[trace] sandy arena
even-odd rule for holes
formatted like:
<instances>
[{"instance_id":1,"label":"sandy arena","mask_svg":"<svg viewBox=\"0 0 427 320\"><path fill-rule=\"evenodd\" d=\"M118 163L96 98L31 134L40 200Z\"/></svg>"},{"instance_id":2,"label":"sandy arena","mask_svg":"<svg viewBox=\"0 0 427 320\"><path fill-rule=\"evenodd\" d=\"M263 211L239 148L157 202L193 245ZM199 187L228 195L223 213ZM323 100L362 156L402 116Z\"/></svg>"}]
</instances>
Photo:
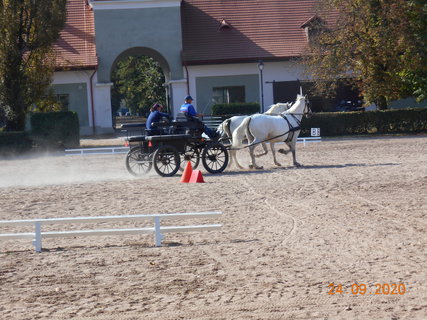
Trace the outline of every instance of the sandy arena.
<instances>
[{"instance_id":1,"label":"sandy arena","mask_svg":"<svg viewBox=\"0 0 427 320\"><path fill-rule=\"evenodd\" d=\"M152 235L85 237L43 240L43 253L36 253L29 239L0 241L0 319L80 319L84 320L211 319L427 319L427 223L427 135L415 136L324 140L320 143L297 144L297 159L304 167L291 168L291 156L278 154L282 167L274 167L271 155L258 159L264 170L240 171L233 166L217 176L202 170L205 183L189 184L180 183L180 175L164 179L154 173L138 180L128 174L124 165L124 155L56 156L0 160L0 220L61 217L190 212L220 210L223 216L206 222L223 224L222 230L187 233L166 234L163 247L155 248ZM246 167L250 162L246 150L238 152L238 157ZM33 229L2 227L2 233ZM139 227L142 223L130 223L122 227ZM105 223L94 228L116 227ZM65 231L70 225L56 227Z\"/></svg>"}]
</instances>

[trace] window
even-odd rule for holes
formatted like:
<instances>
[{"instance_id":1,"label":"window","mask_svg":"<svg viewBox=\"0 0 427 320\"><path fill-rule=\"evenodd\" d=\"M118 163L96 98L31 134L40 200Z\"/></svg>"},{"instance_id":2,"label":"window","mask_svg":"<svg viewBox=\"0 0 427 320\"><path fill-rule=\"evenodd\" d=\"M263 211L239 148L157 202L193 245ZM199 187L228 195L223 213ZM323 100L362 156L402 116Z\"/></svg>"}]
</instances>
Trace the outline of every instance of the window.
<instances>
[{"instance_id":1,"label":"window","mask_svg":"<svg viewBox=\"0 0 427 320\"><path fill-rule=\"evenodd\" d=\"M215 103L228 103L245 102L245 87L243 86L232 86L230 87L214 87L213 90L213 99Z\"/></svg>"},{"instance_id":2,"label":"window","mask_svg":"<svg viewBox=\"0 0 427 320\"><path fill-rule=\"evenodd\" d=\"M56 95L58 103L60 104L62 112L63 111L68 111L69 109L69 94L58 94Z\"/></svg>"},{"instance_id":3,"label":"window","mask_svg":"<svg viewBox=\"0 0 427 320\"><path fill-rule=\"evenodd\" d=\"M306 35L309 42L314 44L316 42L319 35L324 32L327 32L326 23L320 18L316 16L313 16L300 27L305 29L305 31Z\"/></svg>"}]
</instances>

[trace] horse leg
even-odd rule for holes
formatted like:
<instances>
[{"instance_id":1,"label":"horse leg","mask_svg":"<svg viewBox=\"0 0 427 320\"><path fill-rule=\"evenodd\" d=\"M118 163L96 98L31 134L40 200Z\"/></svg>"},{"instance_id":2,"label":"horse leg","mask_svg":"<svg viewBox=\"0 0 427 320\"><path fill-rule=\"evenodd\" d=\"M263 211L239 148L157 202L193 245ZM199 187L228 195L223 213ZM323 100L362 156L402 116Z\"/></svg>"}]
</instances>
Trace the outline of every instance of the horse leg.
<instances>
[{"instance_id":1,"label":"horse leg","mask_svg":"<svg viewBox=\"0 0 427 320\"><path fill-rule=\"evenodd\" d=\"M264 153L256 154L255 157L260 157L268 154L268 150L267 149L266 143L261 143L262 147L264 151Z\"/></svg>"},{"instance_id":2,"label":"horse leg","mask_svg":"<svg viewBox=\"0 0 427 320\"><path fill-rule=\"evenodd\" d=\"M274 162L277 166L281 166L280 162L279 164L276 158L274 146L274 143L270 143L270 146L273 157Z\"/></svg>"},{"instance_id":3,"label":"horse leg","mask_svg":"<svg viewBox=\"0 0 427 320\"><path fill-rule=\"evenodd\" d=\"M292 154L293 160L293 165L297 167L299 167L302 165L300 164L296 161L296 150L295 145L296 147L296 142L297 141L293 142L291 146L290 146Z\"/></svg>"},{"instance_id":4,"label":"horse leg","mask_svg":"<svg viewBox=\"0 0 427 320\"><path fill-rule=\"evenodd\" d=\"M250 167L248 168L263 169L263 167L261 166L256 165L255 161L254 150L256 145L253 145L249 147L249 152L252 160L252 164L248 166Z\"/></svg>"},{"instance_id":5,"label":"horse leg","mask_svg":"<svg viewBox=\"0 0 427 320\"><path fill-rule=\"evenodd\" d=\"M278 150L278 152L286 155L287 154L292 150L290 149L292 149L290 144L286 142L285 142L286 144L289 148L289 150L281 149Z\"/></svg>"},{"instance_id":6,"label":"horse leg","mask_svg":"<svg viewBox=\"0 0 427 320\"><path fill-rule=\"evenodd\" d=\"M229 151L230 155L230 160L228 165L230 168L233 161L233 158L236 165L239 169L244 169L244 167L238 162L237 157L237 150L232 150L232 149Z\"/></svg>"}]
</instances>

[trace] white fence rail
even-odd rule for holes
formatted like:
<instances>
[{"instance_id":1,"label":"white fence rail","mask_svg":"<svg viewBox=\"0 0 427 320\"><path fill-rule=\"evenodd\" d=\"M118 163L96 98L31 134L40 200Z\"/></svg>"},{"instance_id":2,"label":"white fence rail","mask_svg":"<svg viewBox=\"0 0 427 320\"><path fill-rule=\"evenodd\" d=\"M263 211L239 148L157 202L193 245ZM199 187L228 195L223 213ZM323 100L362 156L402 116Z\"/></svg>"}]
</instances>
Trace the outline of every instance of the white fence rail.
<instances>
[{"instance_id":1,"label":"white fence rail","mask_svg":"<svg viewBox=\"0 0 427 320\"><path fill-rule=\"evenodd\" d=\"M321 137L319 136L315 136L317 137L301 137L297 138L297 142L305 144L304 145L305 147L306 143L311 142L321 142Z\"/></svg>"},{"instance_id":2,"label":"white fence rail","mask_svg":"<svg viewBox=\"0 0 427 320\"><path fill-rule=\"evenodd\" d=\"M100 147L96 148L91 148L71 149L66 149L65 151L65 155L79 155L100 154L124 154L128 152L129 151L129 147Z\"/></svg>"},{"instance_id":3,"label":"white fence rail","mask_svg":"<svg viewBox=\"0 0 427 320\"><path fill-rule=\"evenodd\" d=\"M90 217L49 218L43 219L15 220L0 220L0 227L9 226L13 226L34 225L34 232L10 233L0 233L0 240L21 239L33 239L33 244L37 252L42 252L42 238L56 238L82 236L119 235L130 234L154 234L155 246L161 246L161 242L164 237L163 233L178 232L186 232L210 230L215 230L221 228L220 224L183 225L177 226L161 226L161 220L178 220L193 218L212 218L222 214L222 212L216 211L210 212L179 213L163 214L141 215L106 216ZM45 225L57 224L98 223L124 221L137 221L140 220L152 220L155 226L151 227L122 229L93 229L65 231L50 231L42 232L42 226Z\"/></svg>"}]
</instances>

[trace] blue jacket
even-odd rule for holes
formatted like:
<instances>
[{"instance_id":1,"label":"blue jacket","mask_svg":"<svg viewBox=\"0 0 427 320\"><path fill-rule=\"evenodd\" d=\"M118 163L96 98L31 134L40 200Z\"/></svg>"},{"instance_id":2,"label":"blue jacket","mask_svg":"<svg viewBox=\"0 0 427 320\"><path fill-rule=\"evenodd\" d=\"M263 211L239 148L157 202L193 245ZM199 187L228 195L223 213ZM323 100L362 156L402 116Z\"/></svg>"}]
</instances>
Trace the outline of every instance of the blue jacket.
<instances>
[{"instance_id":1,"label":"blue jacket","mask_svg":"<svg viewBox=\"0 0 427 320\"><path fill-rule=\"evenodd\" d=\"M195 117L197 116L197 113L193 105L188 103L186 103L182 105L179 112L188 113L188 115Z\"/></svg>"},{"instance_id":2,"label":"blue jacket","mask_svg":"<svg viewBox=\"0 0 427 320\"><path fill-rule=\"evenodd\" d=\"M152 123L157 122L159 122L162 118L163 117L167 117L165 118L171 119L171 117L169 114L160 112L161 111L154 110L156 111L151 112L146 122L146 128L148 129L152 129Z\"/></svg>"}]
</instances>

